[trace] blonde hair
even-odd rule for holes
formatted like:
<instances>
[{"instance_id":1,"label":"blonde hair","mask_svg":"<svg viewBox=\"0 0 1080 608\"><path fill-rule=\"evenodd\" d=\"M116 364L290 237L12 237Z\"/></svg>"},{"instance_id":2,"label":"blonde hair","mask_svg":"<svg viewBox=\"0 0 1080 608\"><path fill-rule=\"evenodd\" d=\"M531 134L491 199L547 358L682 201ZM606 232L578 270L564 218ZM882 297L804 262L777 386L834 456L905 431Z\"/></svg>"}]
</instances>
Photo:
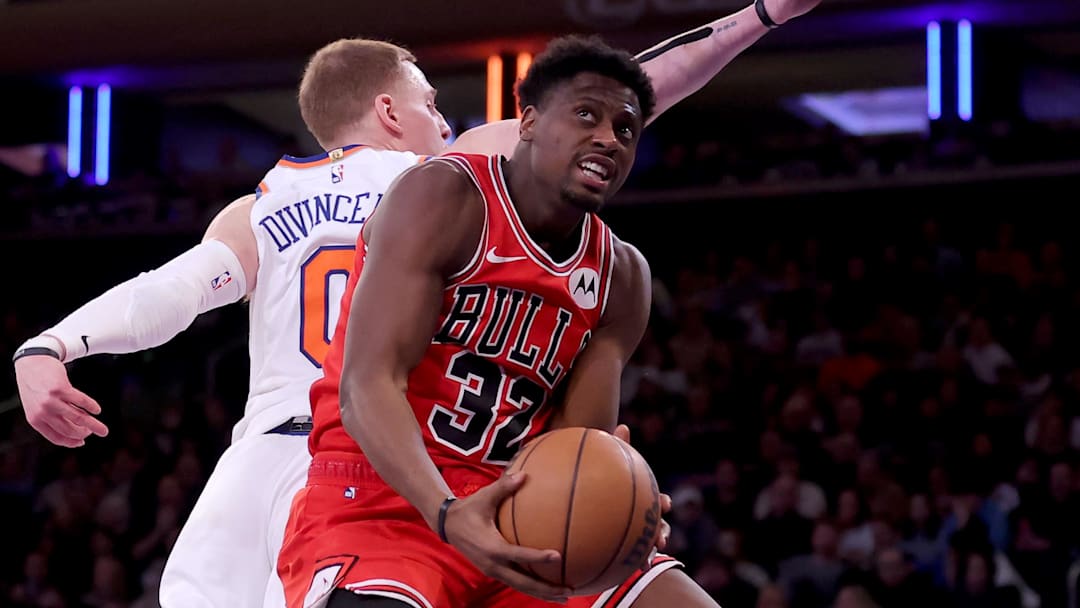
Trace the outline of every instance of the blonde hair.
<instances>
[{"instance_id":1,"label":"blonde hair","mask_svg":"<svg viewBox=\"0 0 1080 608\"><path fill-rule=\"evenodd\" d=\"M313 55L306 66L300 85L298 99L302 117L308 129L324 149L339 136L341 130L362 120L370 110L375 97L386 92L396 78L404 74L402 62L416 62L415 56L406 49L388 42L365 39L342 39L324 46Z\"/></svg>"}]
</instances>

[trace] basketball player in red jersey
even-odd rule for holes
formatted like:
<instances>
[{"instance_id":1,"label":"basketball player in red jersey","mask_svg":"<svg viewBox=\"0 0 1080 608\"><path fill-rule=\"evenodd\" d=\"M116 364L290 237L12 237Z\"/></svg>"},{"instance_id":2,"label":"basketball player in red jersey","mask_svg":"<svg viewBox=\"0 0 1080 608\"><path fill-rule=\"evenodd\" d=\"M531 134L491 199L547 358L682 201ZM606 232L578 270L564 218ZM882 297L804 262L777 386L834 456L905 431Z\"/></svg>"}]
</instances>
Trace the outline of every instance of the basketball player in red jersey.
<instances>
[{"instance_id":1,"label":"basketball player in red jersey","mask_svg":"<svg viewBox=\"0 0 1080 608\"><path fill-rule=\"evenodd\" d=\"M595 213L624 182L632 167L639 135L656 102L649 80L631 56L594 40L563 39L539 56L518 89L523 110L519 143L512 158L451 154L406 172L392 186L358 240L356 266L347 285L339 324L324 364L324 377L312 387L314 426L309 442L314 457L306 487L295 497L278 566L291 608L327 602L330 607L389 607L543 606L573 593L530 576L516 566L562 558L556 553L506 544L494 525L495 508L524 481L500 475L519 447L545 429L570 425L615 430L620 372L645 330L650 307L650 269L638 250L616 239ZM716 605L682 573L660 567L649 572L657 578L636 604ZM570 598L573 605L629 605L635 598L621 588L598 598Z\"/></svg>"}]
</instances>

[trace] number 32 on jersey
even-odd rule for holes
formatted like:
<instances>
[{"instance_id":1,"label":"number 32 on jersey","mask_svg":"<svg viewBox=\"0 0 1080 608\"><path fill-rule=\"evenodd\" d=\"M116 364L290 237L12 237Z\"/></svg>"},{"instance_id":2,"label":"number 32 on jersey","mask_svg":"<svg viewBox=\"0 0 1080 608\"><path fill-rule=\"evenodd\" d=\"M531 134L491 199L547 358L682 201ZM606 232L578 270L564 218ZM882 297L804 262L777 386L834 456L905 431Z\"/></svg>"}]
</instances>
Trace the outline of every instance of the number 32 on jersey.
<instances>
[{"instance_id":1,"label":"number 32 on jersey","mask_svg":"<svg viewBox=\"0 0 1080 608\"><path fill-rule=\"evenodd\" d=\"M316 367L321 368L332 338L340 312L340 304L354 259L355 246L350 245L319 247L300 267L300 313L301 317L299 343L301 353Z\"/></svg>"}]
</instances>

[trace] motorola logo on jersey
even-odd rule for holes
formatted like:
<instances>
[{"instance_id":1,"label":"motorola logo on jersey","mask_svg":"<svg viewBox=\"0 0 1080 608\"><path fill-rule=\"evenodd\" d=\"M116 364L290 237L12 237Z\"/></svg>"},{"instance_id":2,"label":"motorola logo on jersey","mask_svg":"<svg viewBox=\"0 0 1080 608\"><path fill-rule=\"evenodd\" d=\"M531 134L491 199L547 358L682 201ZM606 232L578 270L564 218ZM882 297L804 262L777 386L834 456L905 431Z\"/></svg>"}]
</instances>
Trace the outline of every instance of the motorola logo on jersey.
<instances>
[{"instance_id":1,"label":"motorola logo on jersey","mask_svg":"<svg viewBox=\"0 0 1080 608\"><path fill-rule=\"evenodd\" d=\"M568 288L575 303L583 309L590 310L596 307L598 303L598 292L599 278L597 272L590 268L577 268L570 276L568 282Z\"/></svg>"}]
</instances>

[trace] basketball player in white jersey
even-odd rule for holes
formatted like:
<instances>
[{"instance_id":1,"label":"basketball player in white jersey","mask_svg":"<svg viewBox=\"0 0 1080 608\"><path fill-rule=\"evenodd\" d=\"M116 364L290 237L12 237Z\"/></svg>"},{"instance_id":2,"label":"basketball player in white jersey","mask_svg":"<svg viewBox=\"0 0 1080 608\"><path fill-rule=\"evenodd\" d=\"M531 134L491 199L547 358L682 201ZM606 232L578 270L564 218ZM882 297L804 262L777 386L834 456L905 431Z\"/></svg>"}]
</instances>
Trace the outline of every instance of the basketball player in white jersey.
<instances>
[{"instance_id":1,"label":"basketball player in white jersey","mask_svg":"<svg viewBox=\"0 0 1080 608\"><path fill-rule=\"evenodd\" d=\"M206 311L250 297L250 390L244 416L234 428L232 445L223 453L176 542L162 575L160 597L163 608L284 606L284 594L274 570L292 495L305 484L310 457L305 437L310 427L309 386L320 374L320 363L330 338L358 232L391 181L407 168L445 150L450 130L435 106L435 92L408 52L396 46L371 41L347 40L329 44L313 56L300 87L300 106L306 125L327 152L308 159L285 157L266 176L255 193L232 202L213 219L201 243L162 266L116 286L72 313L53 327L21 345L14 357L19 392L29 423L51 442L66 447L81 447L89 435L106 436L107 428L95 417L102 409L92 398L71 386L64 364L92 354L136 352L166 343ZM668 40L638 55L658 92L658 114L700 88L772 27L810 11L821 0L757 0L757 4ZM457 151L509 155L518 140L517 121L500 121L464 133L451 148Z\"/></svg>"}]
</instances>

